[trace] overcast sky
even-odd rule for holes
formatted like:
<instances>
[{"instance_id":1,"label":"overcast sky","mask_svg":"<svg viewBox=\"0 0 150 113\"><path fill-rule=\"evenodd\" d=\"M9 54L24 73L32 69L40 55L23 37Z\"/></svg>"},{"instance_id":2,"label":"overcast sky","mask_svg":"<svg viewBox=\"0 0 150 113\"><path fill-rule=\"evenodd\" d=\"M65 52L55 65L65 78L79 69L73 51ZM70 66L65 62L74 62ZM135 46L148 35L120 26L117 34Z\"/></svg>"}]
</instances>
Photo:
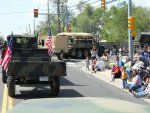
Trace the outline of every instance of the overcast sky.
<instances>
[{"instance_id":1,"label":"overcast sky","mask_svg":"<svg viewBox=\"0 0 150 113\"><path fill-rule=\"evenodd\" d=\"M29 27L30 25L31 33L33 33L33 21L34 19L33 14L33 10L34 8L38 8L40 9L40 13L46 13L47 11L47 0L0 0L0 35L5 36L5 37L11 33L13 31L14 34L20 34L24 33L28 31L29 33ZM150 0L131 0L137 5L139 5L145 7L150 7ZM70 9L75 9L74 5L75 5L81 0L68 0L67 6L74 6ZM128 2L128 0L119 0L113 3L108 4L107 7L109 7L113 5L116 5L120 2L124 1ZM35 19L37 25L42 19L43 21L44 17L43 15L42 15ZM96 7L100 6L101 0L98 1L100 2L96 2L95 4L92 4ZM99 0L89 0L88 3L92 3ZM50 10L51 13L56 13L56 11ZM53 7L55 6L51 6L51 4L50 3L50 7ZM84 0L82 1L86 1L88 0ZM112 0L108 0L106 1L110 1Z\"/></svg>"}]
</instances>

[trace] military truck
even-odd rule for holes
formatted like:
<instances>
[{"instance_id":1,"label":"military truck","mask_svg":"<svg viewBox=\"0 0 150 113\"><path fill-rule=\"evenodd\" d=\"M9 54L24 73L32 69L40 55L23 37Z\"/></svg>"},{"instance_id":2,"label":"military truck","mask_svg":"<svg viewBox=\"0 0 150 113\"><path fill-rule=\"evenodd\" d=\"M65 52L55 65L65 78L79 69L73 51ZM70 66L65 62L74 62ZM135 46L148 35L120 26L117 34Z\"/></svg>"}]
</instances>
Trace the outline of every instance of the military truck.
<instances>
[{"instance_id":1,"label":"military truck","mask_svg":"<svg viewBox=\"0 0 150 113\"><path fill-rule=\"evenodd\" d=\"M92 34L88 33L72 33L62 32L64 33L60 33L56 35L57 36L53 38L53 53L57 54L59 59L61 59L61 60L65 57L81 58L86 57L89 53L90 55L90 51L93 46L94 42L94 38Z\"/></svg>"},{"instance_id":2,"label":"military truck","mask_svg":"<svg viewBox=\"0 0 150 113\"><path fill-rule=\"evenodd\" d=\"M150 45L150 32L141 32L139 33L138 33L135 39L135 40L132 41L133 45L135 51L139 51L143 50L143 48L145 44Z\"/></svg>"},{"instance_id":3,"label":"military truck","mask_svg":"<svg viewBox=\"0 0 150 113\"><path fill-rule=\"evenodd\" d=\"M33 36L28 36L30 37L18 35L13 35L13 39L12 54L11 60L8 66L7 81L8 91L8 95L12 97L15 96L15 85L16 83L20 85L21 84L28 84L30 80L31 81L36 83L39 84L42 82L46 82L49 83L50 87L50 95L53 96L58 96L60 88L60 76L66 76L66 63L62 61L56 60L58 59L50 58L48 55L48 49L43 48L39 48L38 43L38 38L37 38ZM10 34L7 38L8 43L11 37Z\"/></svg>"}]
</instances>

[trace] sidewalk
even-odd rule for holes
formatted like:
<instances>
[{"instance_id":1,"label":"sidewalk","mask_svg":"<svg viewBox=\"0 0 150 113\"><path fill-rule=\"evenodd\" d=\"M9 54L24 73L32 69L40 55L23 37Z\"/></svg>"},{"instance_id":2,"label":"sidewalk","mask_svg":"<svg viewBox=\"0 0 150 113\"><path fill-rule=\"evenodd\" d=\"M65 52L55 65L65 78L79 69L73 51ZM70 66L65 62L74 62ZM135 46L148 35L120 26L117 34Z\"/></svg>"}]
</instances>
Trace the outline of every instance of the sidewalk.
<instances>
[{"instance_id":1,"label":"sidewalk","mask_svg":"<svg viewBox=\"0 0 150 113\"><path fill-rule=\"evenodd\" d=\"M86 68L85 67L81 67L81 71L82 70L86 73L88 73L101 80L111 85L119 88L129 94L132 95L128 90L124 89L122 89L122 83L121 79L115 79L115 81L114 82L110 82L111 78L111 74L110 76L111 70L98 71L95 73L90 72L92 71L86 71ZM150 103L150 99L146 97L142 97L144 98L140 98L143 100L149 103Z\"/></svg>"}]
</instances>

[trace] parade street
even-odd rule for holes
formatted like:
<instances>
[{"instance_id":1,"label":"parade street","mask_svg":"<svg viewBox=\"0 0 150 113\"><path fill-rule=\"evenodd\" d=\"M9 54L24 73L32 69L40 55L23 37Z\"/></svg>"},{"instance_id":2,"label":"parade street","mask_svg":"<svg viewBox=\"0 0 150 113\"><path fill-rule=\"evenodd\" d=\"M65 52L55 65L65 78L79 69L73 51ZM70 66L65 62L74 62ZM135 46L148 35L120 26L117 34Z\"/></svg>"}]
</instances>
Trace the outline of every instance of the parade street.
<instances>
[{"instance_id":1,"label":"parade street","mask_svg":"<svg viewBox=\"0 0 150 113\"><path fill-rule=\"evenodd\" d=\"M148 105L150 104L146 102L141 99L138 99L131 95L118 88L108 84L101 80L96 78L90 74L86 73L81 69L85 64L84 60L68 60L67 63L67 76L65 77L61 77L60 82L61 80L61 84L59 96L55 98L65 98L86 97L96 97L105 98L103 97L110 98L115 98L128 101L131 102L144 105ZM0 90L1 88L0 97L0 107L1 105L0 111L6 107L7 110L10 109L19 104L23 101L30 99L50 98L51 98L49 95L49 84L36 84L21 86L17 85L16 90L16 96L13 98L8 97L6 84L4 84L1 82L0 83ZM1 80L1 76L0 75L0 80Z\"/></svg>"}]
</instances>

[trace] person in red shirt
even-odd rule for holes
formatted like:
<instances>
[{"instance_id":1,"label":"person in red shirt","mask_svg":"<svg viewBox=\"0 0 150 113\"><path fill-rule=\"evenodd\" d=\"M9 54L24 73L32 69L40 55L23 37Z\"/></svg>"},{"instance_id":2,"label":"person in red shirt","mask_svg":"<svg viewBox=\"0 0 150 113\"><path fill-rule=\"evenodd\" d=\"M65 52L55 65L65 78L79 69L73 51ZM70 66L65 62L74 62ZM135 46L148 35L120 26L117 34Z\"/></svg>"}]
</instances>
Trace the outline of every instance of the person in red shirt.
<instances>
[{"instance_id":1,"label":"person in red shirt","mask_svg":"<svg viewBox=\"0 0 150 113\"><path fill-rule=\"evenodd\" d=\"M96 58L97 57L93 57L92 60L92 74L93 72L96 73L95 66L96 68L96 61L97 63Z\"/></svg>"},{"instance_id":2,"label":"person in red shirt","mask_svg":"<svg viewBox=\"0 0 150 113\"><path fill-rule=\"evenodd\" d=\"M115 79L116 78L120 78L121 76L121 71L119 66L118 65L117 63L112 69L111 74L111 81L112 83Z\"/></svg>"}]
</instances>

